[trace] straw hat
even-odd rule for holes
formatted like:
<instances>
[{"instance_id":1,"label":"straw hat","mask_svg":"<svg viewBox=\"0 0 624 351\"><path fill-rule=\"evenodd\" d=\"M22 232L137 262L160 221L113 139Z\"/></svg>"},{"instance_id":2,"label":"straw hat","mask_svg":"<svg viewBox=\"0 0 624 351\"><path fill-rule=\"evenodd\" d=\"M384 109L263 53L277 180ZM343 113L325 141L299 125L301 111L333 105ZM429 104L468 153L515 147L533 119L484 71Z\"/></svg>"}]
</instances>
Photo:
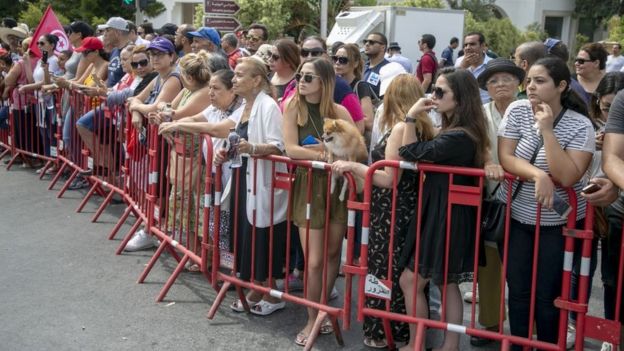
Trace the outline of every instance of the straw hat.
<instances>
[{"instance_id":1,"label":"straw hat","mask_svg":"<svg viewBox=\"0 0 624 351\"><path fill-rule=\"evenodd\" d=\"M23 23L19 23L17 27L11 28L0 28L0 40L6 43L10 42L9 41L8 39L9 35L12 35L19 38L19 39L23 39L27 37L29 34L29 29L27 25Z\"/></svg>"}]
</instances>

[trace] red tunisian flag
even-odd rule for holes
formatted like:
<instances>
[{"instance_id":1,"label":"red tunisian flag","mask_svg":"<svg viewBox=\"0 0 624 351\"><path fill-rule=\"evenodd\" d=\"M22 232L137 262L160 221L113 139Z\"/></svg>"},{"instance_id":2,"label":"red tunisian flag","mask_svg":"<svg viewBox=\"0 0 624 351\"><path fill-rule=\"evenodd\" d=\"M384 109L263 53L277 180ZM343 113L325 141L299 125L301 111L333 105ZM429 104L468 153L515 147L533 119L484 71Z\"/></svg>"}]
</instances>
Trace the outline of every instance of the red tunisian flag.
<instances>
[{"instance_id":1,"label":"red tunisian flag","mask_svg":"<svg viewBox=\"0 0 624 351\"><path fill-rule=\"evenodd\" d=\"M42 35L49 34L55 34L59 39L55 49L55 53L58 54L62 51L70 49L71 47L68 37L58 19L52 9L51 5L49 5L44 14L34 33L33 38L29 47L30 52L34 53L37 57L41 57L41 53L37 45L39 39Z\"/></svg>"}]
</instances>

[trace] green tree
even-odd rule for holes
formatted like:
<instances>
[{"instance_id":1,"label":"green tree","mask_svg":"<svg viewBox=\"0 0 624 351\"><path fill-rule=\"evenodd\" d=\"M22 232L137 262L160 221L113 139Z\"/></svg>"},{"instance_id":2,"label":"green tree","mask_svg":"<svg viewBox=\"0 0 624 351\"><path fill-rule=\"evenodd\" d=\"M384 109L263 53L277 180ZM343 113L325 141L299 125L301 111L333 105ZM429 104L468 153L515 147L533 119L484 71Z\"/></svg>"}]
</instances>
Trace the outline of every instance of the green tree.
<instances>
[{"instance_id":1,"label":"green tree","mask_svg":"<svg viewBox=\"0 0 624 351\"><path fill-rule=\"evenodd\" d=\"M396 2L384 2L382 1L378 3L381 5L387 5L407 7L428 8L444 8L445 6L442 0L406 0L408 1Z\"/></svg>"},{"instance_id":2,"label":"green tree","mask_svg":"<svg viewBox=\"0 0 624 351\"><path fill-rule=\"evenodd\" d=\"M238 0L237 2L240 8L238 15L239 20L243 26L247 26L253 23L261 23L268 27L270 37L274 38L281 35L292 15L291 9L287 5L284 0Z\"/></svg>"},{"instance_id":3,"label":"green tree","mask_svg":"<svg viewBox=\"0 0 624 351\"><path fill-rule=\"evenodd\" d=\"M194 15L193 26L196 28L202 27L204 22L204 5L202 4L196 4L195 8L194 9Z\"/></svg>"},{"instance_id":4,"label":"green tree","mask_svg":"<svg viewBox=\"0 0 624 351\"><path fill-rule=\"evenodd\" d=\"M606 24L613 15L620 15L624 14L624 3L620 0L602 0L598 1L592 0L575 0L575 13L583 15L581 16L592 20L592 27L600 27Z\"/></svg>"},{"instance_id":5,"label":"green tree","mask_svg":"<svg viewBox=\"0 0 624 351\"><path fill-rule=\"evenodd\" d=\"M495 17L493 7L495 0L447 0L449 6L453 9L461 9L469 11L472 15L475 20L481 22L485 22L491 18Z\"/></svg>"},{"instance_id":6,"label":"green tree","mask_svg":"<svg viewBox=\"0 0 624 351\"><path fill-rule=\"evenodd\" d=\"M614 16L609 19L608 24L608 30L609 34L608 39L610 41L614 41L618 42L622 44L624 37L624 17L618 16Z\"/></svg>"},{"instance_id":7,"label":"green tree","mask_svg":"<svg viewBox=\"0 0 624 351\"><path fill-rule=\"evenodd\" d=\"M33 3L29 3L26 9L20 13L18 20L20 22L26 23L29 27L34 30L38 25L42 18L45 10L48 7L42 7L38 5ZM68 19L61 13L57 13L55 9L55 14L60 22L63 24L70 23Z\"/></svg>"}]
</instances>

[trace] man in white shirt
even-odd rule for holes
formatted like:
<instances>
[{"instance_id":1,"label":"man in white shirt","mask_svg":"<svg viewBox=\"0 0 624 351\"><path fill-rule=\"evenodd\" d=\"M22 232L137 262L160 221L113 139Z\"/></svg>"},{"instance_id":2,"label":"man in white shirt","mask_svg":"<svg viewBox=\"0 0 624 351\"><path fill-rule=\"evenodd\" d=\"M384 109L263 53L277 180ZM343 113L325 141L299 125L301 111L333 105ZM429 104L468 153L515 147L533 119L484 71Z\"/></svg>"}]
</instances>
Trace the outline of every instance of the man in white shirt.
<instances>
[{"instance_id":1,"label":"man in white shirt","mask_svg":"<svg viewBox=\"0 0 624 351\"><path fill-rule=\"evenodd\" d=\"M621 49L621 44L617 43L613 45L612 51L612 55L608 55L606 65L606 72L615 72L620 71L624 66L624 56L620 55Z\"/></svg>"}]
</instances>

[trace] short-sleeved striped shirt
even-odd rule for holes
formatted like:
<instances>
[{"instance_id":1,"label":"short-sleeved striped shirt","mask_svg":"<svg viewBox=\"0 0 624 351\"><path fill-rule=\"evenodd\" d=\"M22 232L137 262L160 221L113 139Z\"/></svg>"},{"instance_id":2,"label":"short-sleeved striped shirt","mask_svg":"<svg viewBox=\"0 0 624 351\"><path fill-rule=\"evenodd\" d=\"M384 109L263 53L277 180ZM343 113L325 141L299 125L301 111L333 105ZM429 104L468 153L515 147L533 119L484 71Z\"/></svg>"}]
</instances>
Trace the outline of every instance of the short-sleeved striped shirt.
<instances>
[{"instance_id":1,"label":"short-sleeved striped shirt","mask_svg":"<svg viewBox=\"0 0 624 351\"><path fill-rule=\"evenodd\" d=\"M499 127L498 136L519 141L513 154L517 157L530 161L533 154L540 141L540 137L534 127L535 121L530 102L526 100L520 100L514 102L509 106ZM571 110L566 110L563 116L555 128L554 133L562 148L572 150L584 151L592 153L595 151L595 140L594 130L590 121L587 117ZM536 225L537 203L535 197L535 183L526 181L522 187L512 205L511 213L512 218L522 223ZM561 218L555 211L542 208L541 225L549 226L566 224L566 220ZM533 164L535 166L549 174L548 166L544 147L542 146ZM578 206L577 221L585 217L586 202L579 196ZM507 198L507 187L504 183L500 188L497 197L503 201ZM582 179L573 186L577 194L581 192L583 181ZM567 199L567 193L559 187L555 190L563 199ZM518 183L514 181L512 195Z\"/></svg>"}]
</instances>

